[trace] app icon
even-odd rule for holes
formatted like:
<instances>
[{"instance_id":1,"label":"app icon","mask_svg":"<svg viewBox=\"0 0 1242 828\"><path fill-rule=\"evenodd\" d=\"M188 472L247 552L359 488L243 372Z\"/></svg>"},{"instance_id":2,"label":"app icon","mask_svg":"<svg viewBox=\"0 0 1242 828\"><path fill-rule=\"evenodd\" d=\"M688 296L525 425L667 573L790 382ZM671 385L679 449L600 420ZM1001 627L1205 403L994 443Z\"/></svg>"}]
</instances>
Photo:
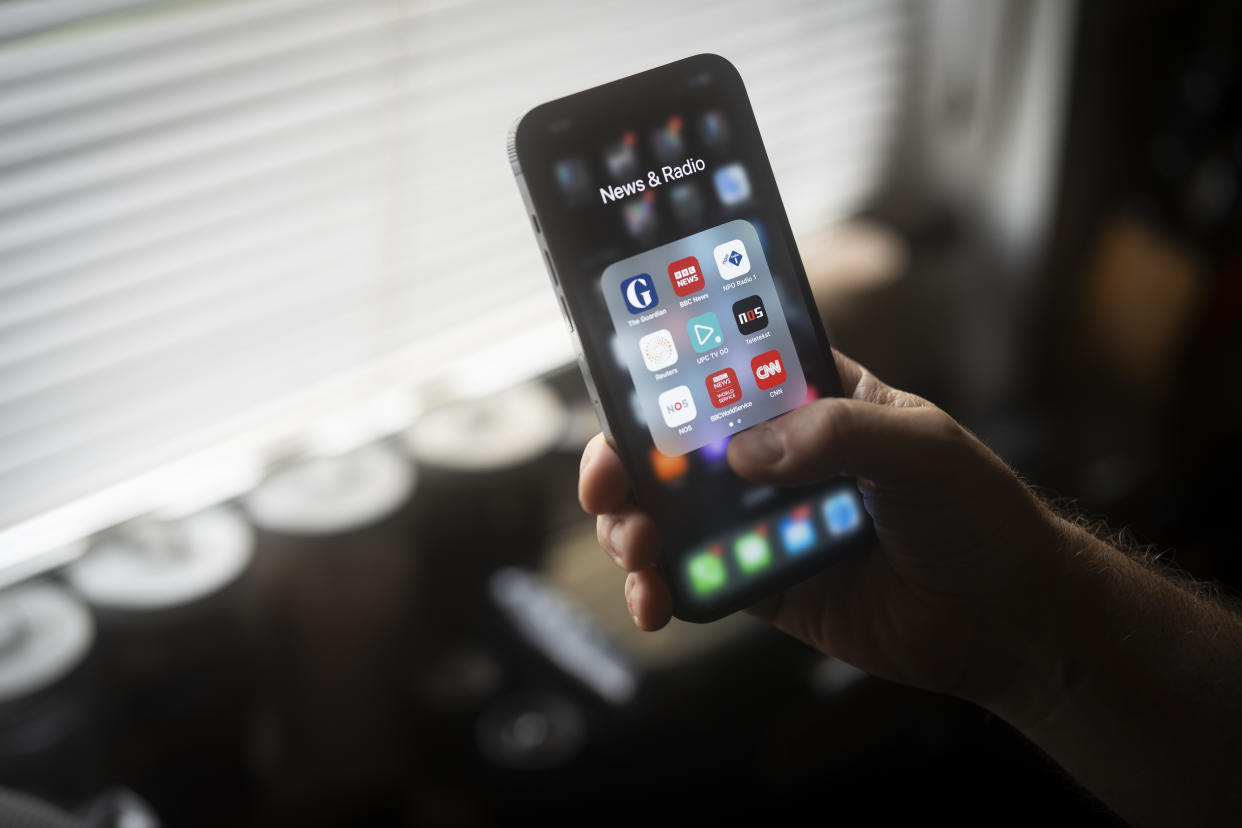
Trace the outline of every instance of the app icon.
<instances>
[{"instance_id":1,"label":"app icon","mask_svg":"<svg viewBox=\"0 0 1242 828\"><path fill-rule=\"evenodd\" d=\"M654 281L649 274L643 273L625 280L621 284L620 289L628 310L633 314L649 310L658 304L658 295L655 290Z\"/></svg>"},{"instance_id":2,"label":"app icon","mask_svg":"<svg viewBox=\"0 0 1242 828\"><path fill-rule=\"evenodd\" d=\"M626 180L633 179L638 173L638 162L636 151L637 135L632 131L627 131L615 142L607 146L604 151L605 164L612 178L618 180Z\"/></svg>"},{"instance_id":3,"label":"app icon","mask_svg":"<svg viewBox=\"0 0 1242 828\"><path fill-rule=\"evenodd\" d=\"M761 299L758 295L752 295L734 303L732 307L733 316L740 333L747 335L754 333L766 327L768 323L768 319L765 308Z\"/></svg>"},{"instance_id":4,"label":"app icon","mask_svg":"<svg viewBox=\"0 0 1242 828\"><path fill-rule=\"evenodd\" d=\"M554 166L554 174L562 193L570 204L582 202L589 193L591 186L590 177L585 163L583 159L577 156L558 160Z\"/></svg>"},{"instance_id":5,"label":"app icon","mask_svg":"<svg viewBox=\"0 0 1242 828\"><path fill-rule=\"evenodd\" d=\"M742 398L742 393L735 371L731 368L724 368L723 370L709 374L705 381L708 395L714 407L721 408L738 401Z\"/></svg>"},{"instance_id":6,"label":"app icon","mask_svg":"<svg viewBox=\"0 0 1242 828\"><path fill-rule=\"evenodd\" d=\"M671 334L668 329L662 329L643 336L639 341L639 348L646 367L653 372L673 365L677 360L677 351Z\"/></svg>"},{"instance_id":7,"label":"app icon","mask_svg":"<svg viewBox=\"0 0 1242 828\"><path fill-rule=\"evenodd\" d=\"M652 235L656 228L656 215L654 203L655 197L653 191L647 190L639 199L627 199L622 211L627 230L633 236L640 239Z\"/></svg>"},{"instance_id":8,"label":"app icon","mask_svg":"<svg viewBox=\"0 0 1242 828\"><path fill-rule=\"evenodd\" d=\"M762 390L770 389L784 382L786 377L782 358L777 350L771 350L751 359L751 368L758 387Z\"/></svg>"},{"instance_id":9,"label":"app icon","mask_svg":"<svg viewBox=\"0 0 1242 828\"><path fill-rule=\"evenodd\" d=\"M684 160L685 149L682 137L683 123L680 116L676 115L670 117L664 125L653 131L652 136L652 142L654 153L660 161Z\"/></svg>"},{"instance_id":10,"label":"app icon","mask_svg":"<svg viewBox=\"0 0 1242 828\"><path fill-rule=\"evenodd\" d=\"M718 169L715 173L713 179L718 199L725 206L731 206L744 202L750 197L751 189L748 177L745 168L739 163L732 163Z\"/></svg>"},{"instance_id":11,"label":"app icon","mask_svg":"<svg viewBox=\"0 0 1242 828\"><path fill-rule=\"evenodd\" d=\"M713 256L722 279L730 279L745 275L750 269L750 263L745 246L740 240L736 239L714 247Z\"/></svg>"},{"instance_id":12,"label":"app icon","mask_svg":"<svg viewBox=\"0 0 1242 828\"><path fill-rule=\"evenodd\" d=\"M705 283L700 265L696 257L691 256L673 262L668 265L668 274L675 293L679 296L685 296L705 288Z\"/></svg>"},{"instance_id":13,"label":"app icon","mask_svg":"<svg viewBox=\"0 0 1242 828\"><path fill-rule=\"evenodd\" d=\"M702 115L699 120L699 132L704 143L710 146L718 147L729 140L730 134L728 124L722 112L718 110L710 110Z\"/></svg>"},{"instance_id":14,"label":"app icon","mask_svg":"<svg viewBox=\"0 0 1242 828\"><path fill-rule=\"evenodd\" d=\"M830 534L836 536L844 534L858 527L861 522L861 512L855 496L850 491L842 491L828 497L823 504L823 515Z\"/></svg>"},{"instance_id":15,"label":"app icon","mask_svg":"<svg viewBox=\"0 0 1242 828\"><path fill-rule=\"evenodd\" d=\"M719 347L722 343L723 339L719 321L714 312L707 312L689 320L686 326L692 346L696 353L702 353Z\"/></svg>"},{"instance_id":16,"label":"app icon","mask_svg":"<svg viewBox=\"0 0 1242 828\"><path fill-rule=\"evenodd\" d=\"M669 428L675 428L693 420L697 413L688 386L682 385L659 394L658 404L666 424Z\"/></svg>"},{"instance_id":17,"label":"app icon","mask_svg":"<svg viewBox=\"0 0 1242 828\"><path fill-rule=\"evenodd\" d=\"M680 183L672 186L668 193L673 212L679 220L689 222L697 220L701 216L703 209L703 200L698 186L692 183Z\"/></svg>"},{"instance_id":18,"label":"app icon","mask_svg":"<svg viewBox=\"0 0 1242 828\"><path fill-rule=\"evenodd\" d=\"M650 453L650 462L656 478L662 482L670 482L684 476L688 469L688 462L685 455L670 457L660 452L653 447Z\"/></svg>"},{"instance_id":19,"label":"app icon","mask_svg":"<svg viewBox=\"0 0 1242 828\"><path fill-rule=\"evenodd\" d=\"M734 542L734 554L739 570L745 574L752 574L766 568L771 562L771 552L770 545L765 535L765 527L760 526L755 530L739 536Z\"/></svg>"},{"instance_id":20,"label":"app icon","mask_svg":"<svg viewBox=\"0 0 1242 828\"><path fill-rule=\"evenodd\" d=\"M780 527L781 541L787 553L797 555L813 547L817 540L817 535L810 505L801 505L793 510L790 514L781 520Z\"/></svg>"},{"instance_id":21,"label":"app icon","mask_svg":"<svg viewBox=\"0 0 1242 828\"><path fill-rule=\"evenodd\" d=\"M722 556L722 549L717 543L708 549L697 553L689 558L687 562L687 570L692 587L696 593L703 595L716 591L725 585L726 579L726 570Z\"/></svg>"}]
</instances>

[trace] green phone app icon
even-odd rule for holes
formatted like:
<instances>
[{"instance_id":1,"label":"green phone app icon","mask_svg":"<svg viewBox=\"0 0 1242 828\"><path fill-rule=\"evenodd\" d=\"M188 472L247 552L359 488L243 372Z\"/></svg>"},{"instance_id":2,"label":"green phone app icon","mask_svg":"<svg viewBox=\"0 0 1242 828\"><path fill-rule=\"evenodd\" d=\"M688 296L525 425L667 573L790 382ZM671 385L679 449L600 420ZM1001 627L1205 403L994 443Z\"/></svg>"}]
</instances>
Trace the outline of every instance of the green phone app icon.
<instances>
[{"instance_id":1,"label":"green phone app icon","mask_svg":"<svg viewBox=\"0 0 1242 828\"><path fill-rule=\"evenodd\" d=\"M713 549L701 551L690 558L687 564L687 569L692 587L697 594L704 595L716 591L725 585L726 579L726 569L718 547Z\"/></svg>"},{"instance_id":2,"label":"green phone app icon","mask_svg":"<svg viewBox=\"0 0 1242 828\"><path fill-rule=\"evenodd\" d=\"M770 544L763 530L755 530L739 536L734 543L734 553L739 569L746 574L752 574L765 568L770 564L772 559Z\"/></svg>"},{"instance_id":3,"label":"green phone app icon","mask_svg":"<svg viewBox=\"0 0 1242 828\"><path fill-rule=\"evenodd\" d=\"M723 337L719 321L714 312L707 312L689 320L686 326L688 335L695 352L702 353L719 347L723 342Z\"/></svg>"}]
</instances>

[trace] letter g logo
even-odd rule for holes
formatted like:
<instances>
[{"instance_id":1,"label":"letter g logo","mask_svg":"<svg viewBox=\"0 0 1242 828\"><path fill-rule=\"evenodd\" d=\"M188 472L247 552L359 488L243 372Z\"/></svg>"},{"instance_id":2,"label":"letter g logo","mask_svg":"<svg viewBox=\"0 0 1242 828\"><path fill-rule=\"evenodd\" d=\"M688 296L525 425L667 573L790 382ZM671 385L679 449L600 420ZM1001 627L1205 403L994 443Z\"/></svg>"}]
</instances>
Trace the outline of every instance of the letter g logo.
<instances>
[{"instance_id":1,"label":"letter g logo","mask_svg":"<svg viewBox=\"0 0 1242 828\"><path fill-rule=\"evenodd\" d=\"M623 298L630 313L635 314L651 309L658 304L658 297L656 293L653 280L649 274L644 273L626 280L620 285Z\"/></svg>"}]
</instances>

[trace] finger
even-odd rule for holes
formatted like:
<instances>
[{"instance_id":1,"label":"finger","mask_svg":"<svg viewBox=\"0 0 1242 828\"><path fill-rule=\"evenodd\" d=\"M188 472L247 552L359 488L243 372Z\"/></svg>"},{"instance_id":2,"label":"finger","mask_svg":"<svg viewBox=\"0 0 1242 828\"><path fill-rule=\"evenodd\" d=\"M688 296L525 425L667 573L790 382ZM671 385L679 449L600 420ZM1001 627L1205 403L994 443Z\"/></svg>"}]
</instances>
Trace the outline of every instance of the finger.
<instances>
[{"instance_id":1,"label":"finger","mask_svg":"<svg viewBox=\"0 0 1242 828\"><path fill-rule=\"evenodd\" d=\"M620 567L629 573L654 566L659 552L659 536L654 522L649 515L634 507L628 507L620 512L603 514L597 517L597 536L600 546Z\"/></svg>"},{"instance_id":2,"label":"finger","mask_svg":"<svg viewBox=\"0 0 1242 828\"><path fill-rule=\"evenodd\" d=\"M627 607L636 626L645 631L653 631L664 627L672 617L672 600L667 587L655 568L652 567L628 574L625 586L625 592Z\"/></svg>"},{"instance_id":3,"label":"finger","mask_svg":"<svg viewBox=\"0 0 1242 828\"><path fill-rule=\"evenodd\" d=\"M832 347L831 354L843 387L844 397L854 397L859 384L866 372L861 365Z\"/></svg>"},{"instance_id":4,"label":"finger","mask_svg":"<svg viewBox=\"0 0 1242 828\"><path fill-rule=\"evenodd\" d=\"M733 437L728 447L728 460L733 469L742 476L755 481L785 484L808 483L841 474L858 475L886 485L911 477L961 431L950 417L933 406L898 407L842 398L820 399Z\"/></svg>"},{"instance_id":5,"label":"finger","mask_svg":"<svg viewBox=\"0 0 1242 828\"><path fill-rule=\"evenodd\" d=\"M629 484L628 475L614 449L607 442L601 432L590 440L584 450L580 465L578 496L583 509L588 513L596 515L618 511L627 505L629 498Z\"/></svg>"}]
</instances>

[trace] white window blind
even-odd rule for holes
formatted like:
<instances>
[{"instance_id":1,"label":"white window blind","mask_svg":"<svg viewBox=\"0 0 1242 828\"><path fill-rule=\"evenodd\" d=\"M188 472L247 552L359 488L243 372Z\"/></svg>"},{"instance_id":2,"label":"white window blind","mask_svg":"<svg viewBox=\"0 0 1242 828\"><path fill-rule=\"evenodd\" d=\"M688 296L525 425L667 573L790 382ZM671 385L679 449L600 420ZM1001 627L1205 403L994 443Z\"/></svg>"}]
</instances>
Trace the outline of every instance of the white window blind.
<instances>
[{"instance_id":1,"label":"white window blind","mask_svg":"<svg viewBox=\"0 0 1242 828\"><path fill-rule=\"evenodd\" d=\"M174 3L29 1L0 5L0 570L185 494L243 480L325 422L353 422L356 434L399 426L431 385L469 377L477 388L506 384L572 358L507 162L504 137L517 115L542 101L700 51L718 52L736 63L746 80L795 229L811 230L858 207L879 183L905 88L911 10L900 0L839 0L793 3L708 2L548 3L264 0Z\"/></svg>"}]
</instances>

